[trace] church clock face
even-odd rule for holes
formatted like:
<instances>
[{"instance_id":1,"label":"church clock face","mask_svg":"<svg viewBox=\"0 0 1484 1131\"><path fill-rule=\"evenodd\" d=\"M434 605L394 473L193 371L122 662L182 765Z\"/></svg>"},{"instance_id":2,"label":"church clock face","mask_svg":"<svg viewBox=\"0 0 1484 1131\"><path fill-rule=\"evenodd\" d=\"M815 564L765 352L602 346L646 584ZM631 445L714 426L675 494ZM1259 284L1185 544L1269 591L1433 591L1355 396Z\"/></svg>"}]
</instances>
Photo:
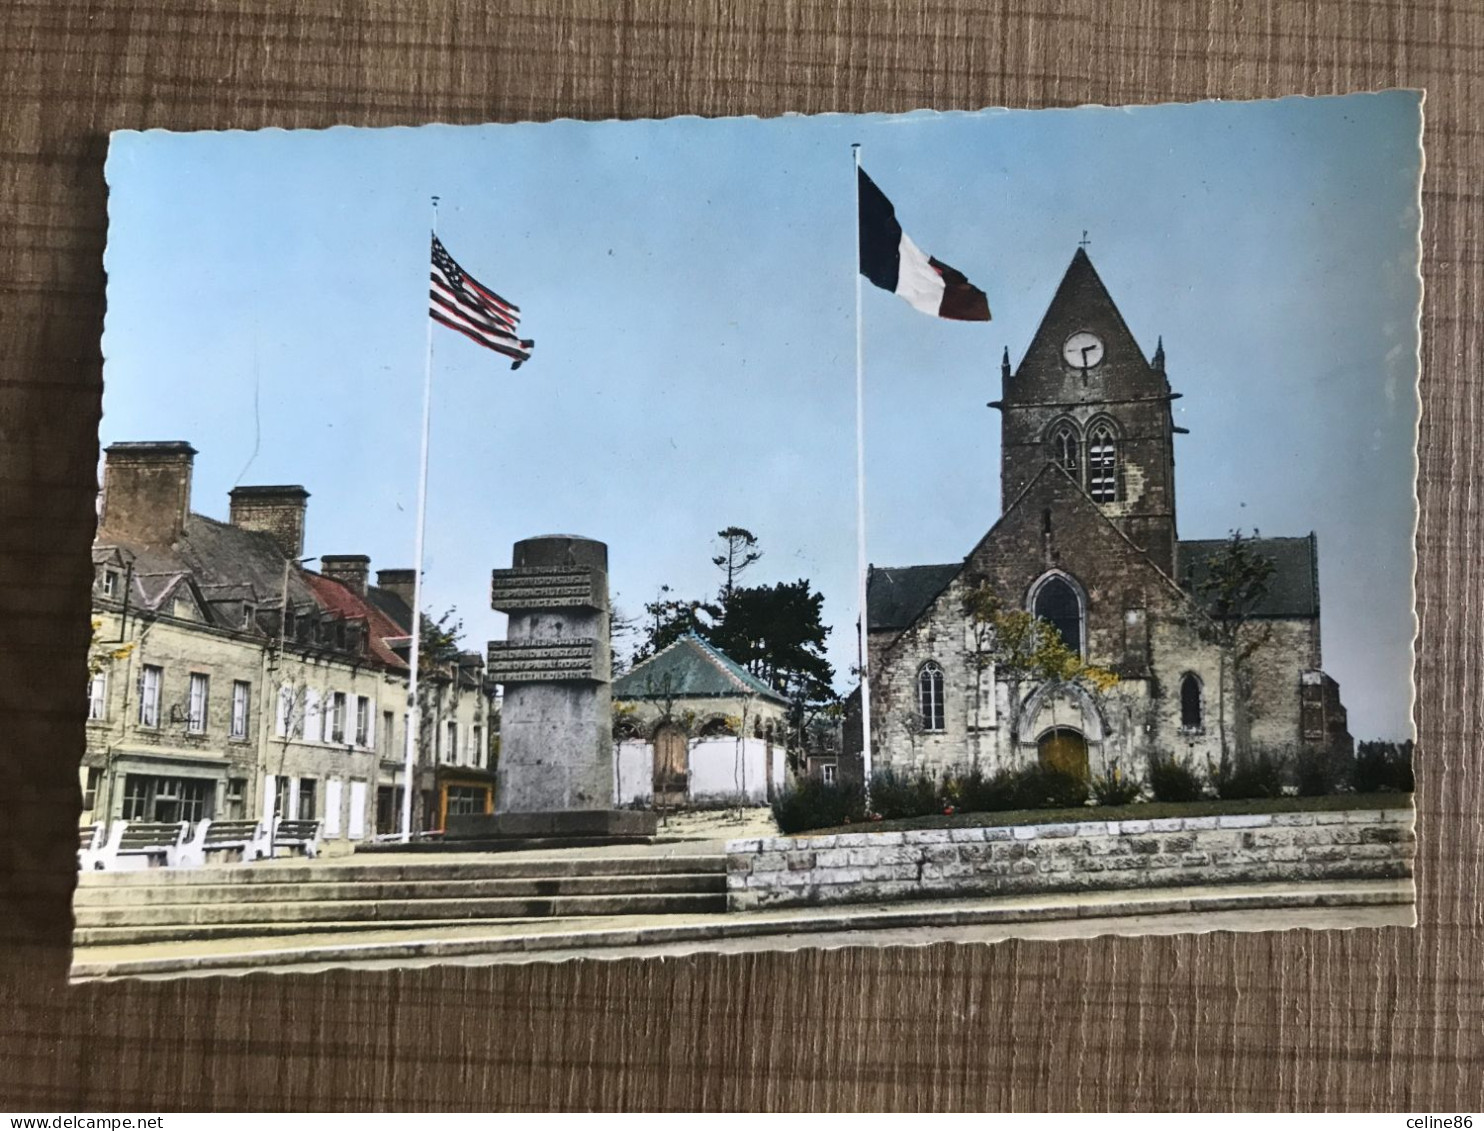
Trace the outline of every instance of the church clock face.
<instances>
[{"instance_id":1,"label":"church clock face","mask_svg":"<svg viewBox=\"0 0 1484 1131\"><path fill-rule=\"evenodd\" d=\"M1087 370L1099 364L1104 357L1104 348L1102 340L1096 335L1087 331L1080 331L1068 337L1063 347L1063 356L1068 365L1080 370Z\"/></svg>"}]
</instances>

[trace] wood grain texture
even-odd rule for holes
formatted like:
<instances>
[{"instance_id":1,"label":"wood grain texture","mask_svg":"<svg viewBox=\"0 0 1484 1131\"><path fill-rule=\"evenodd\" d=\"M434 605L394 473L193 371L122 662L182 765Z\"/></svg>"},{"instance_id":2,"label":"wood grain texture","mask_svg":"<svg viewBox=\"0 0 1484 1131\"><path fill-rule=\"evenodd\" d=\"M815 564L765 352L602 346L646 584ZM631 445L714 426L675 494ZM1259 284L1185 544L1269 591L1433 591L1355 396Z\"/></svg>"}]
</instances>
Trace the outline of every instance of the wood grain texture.
<instances>
[{"instance_id":1,"label":"wood grain texture","mask_svg":"<svg viewBox=\"0 0 1484 1131\"><path fill-rule=\"evenodd\" d=\"M0 586L5 629L0 635L0 1107L44 1110L214 1108L1319 1108L1479 1110L1484 1049L1484 934L1481 930L1480 622L1480 342L1484 10L1473 0L1026 1L1018 4L751 2L589 4L564 0L453 4L430 0L266 4L260 0L8 0L0 12ZM374 124L1118 103L1341 92L1393 86L1428 89L1419 555L1419 930L1298 932L723 957L129 983L67 988L74 835L99 417L106 193L101 170L108 130Z\"/></svg>"}]
</instances>

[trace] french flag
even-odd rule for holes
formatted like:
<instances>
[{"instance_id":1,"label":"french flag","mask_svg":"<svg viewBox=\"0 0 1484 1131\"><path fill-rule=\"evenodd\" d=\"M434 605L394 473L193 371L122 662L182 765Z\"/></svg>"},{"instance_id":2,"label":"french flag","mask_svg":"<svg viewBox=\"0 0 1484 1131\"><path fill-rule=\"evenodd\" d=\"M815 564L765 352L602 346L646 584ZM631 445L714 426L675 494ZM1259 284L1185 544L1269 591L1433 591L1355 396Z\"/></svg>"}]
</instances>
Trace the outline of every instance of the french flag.
<instances>
[{"instance_id":1,"label":"french flag","mask_svg":"<svg viewBox=\"0 0 1484 1131\"><path fill-rule=\"evenodd\" d=\"M896 217L892 204L863 170L858 169L859 229L859 264L861 273L875 285L898 295L919 311L941 318L965 321L988 321L991 317L986 294L972 285L962 273L921 251L904 232Z\"/></svg>"}]
</instances>

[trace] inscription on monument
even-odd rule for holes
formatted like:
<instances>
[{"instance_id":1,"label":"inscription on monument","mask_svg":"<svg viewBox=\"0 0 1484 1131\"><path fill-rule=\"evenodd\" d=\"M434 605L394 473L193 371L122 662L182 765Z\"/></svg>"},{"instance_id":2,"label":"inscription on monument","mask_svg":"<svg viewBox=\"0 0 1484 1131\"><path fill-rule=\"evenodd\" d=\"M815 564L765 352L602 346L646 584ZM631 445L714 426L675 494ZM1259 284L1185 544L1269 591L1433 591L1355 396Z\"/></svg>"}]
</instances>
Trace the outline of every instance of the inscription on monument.
<instances>
[{"instance_id":1,"label":"inscription on monument","mask_svg":"<svg viewBox=\"0 0 1484 1131\"><path fill-rule=\"evenodd\" d=\"M489 643L487 675L492 681L508 684L523 683L596 681L596 640L577 640L563 643L548 641L523 642L493 641Z\"/></svg>"},{"instance_id":2,"label":"inscription on monument","mask_svg":"<svg viewBox=\"0 0 1484 1131\"><path fill-rule=\"evenodd\" d=\"M593 569L559 567L526 567L492 571L491 602L494 609L505 612L562 608L586 608L601 609L603 605Z\"/></svg>"}]
</instances>

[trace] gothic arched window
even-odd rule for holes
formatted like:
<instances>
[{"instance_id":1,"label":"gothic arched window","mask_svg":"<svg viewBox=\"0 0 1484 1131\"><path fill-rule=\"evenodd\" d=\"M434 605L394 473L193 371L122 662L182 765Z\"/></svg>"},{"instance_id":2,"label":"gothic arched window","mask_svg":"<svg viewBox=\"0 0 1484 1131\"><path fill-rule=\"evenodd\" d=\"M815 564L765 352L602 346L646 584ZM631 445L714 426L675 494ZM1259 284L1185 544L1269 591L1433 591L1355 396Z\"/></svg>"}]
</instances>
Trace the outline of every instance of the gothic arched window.
<instances>
[{"instance_id":1,"label":"gothic arched window","mask_svg":"<svg viewBox=\"0 0 1484 1131\"><path fill-rule=\"evenodd\" d=\"M1117 501L1118 463L1117 438L1114 427L1109 421L1100 421L1091 428L1088 438L1088 492L1096 503L1111 503Z\"/></svg>"},{"instance_id":2,"label":"gothic arched window","mask_svg":"<svg viewBox=\"0 0 1484 1131\"><path fill-rule=\"evenodd\" d=\"M1083 611L1081 597L1067 579L1059 575L1051 575L1035 591L1031 612L1038 618L1049 622L1058 632L1067 646L1080 656L1082 652L1082 633Z\"/></svg>"},{"instance_id":3,"label":"gothic arched window","mask_svg":"<svg viewBox=\"0 0 1484 1131\"><path fill-rule=\"evenodd\" d=\"M1076 427L1071 421L1062 421L1053 428L1048 437L1049 453L1053 462L1080 484L1082 480L1081 467L1080 438Z\"/></svg>"},{"instance_id":4,"label":"gothic arched window","mask_svg":"<svg viewBox=\"0 0 1484 1131\"><path fill-rule=\"evenodd\" d=\"M929 661L919 670L917 682L919 713L922 729L926 731L941 731L945 729L944 694L944 676L942 668L935 662Z\"/></svg>"},{"instance_id":5,"label":"gothic arched window","mask_svg":"<svg viewBox=\"0 0 1484 1131\"><path fill-rule=\"evenodd\" d=\"M1203 689L1199 677L1192 673L1187 673L1182 677L1180 691L1181 713L1181 729L1194 732L1203 730Z\"/></svg>"}]
</instances>

